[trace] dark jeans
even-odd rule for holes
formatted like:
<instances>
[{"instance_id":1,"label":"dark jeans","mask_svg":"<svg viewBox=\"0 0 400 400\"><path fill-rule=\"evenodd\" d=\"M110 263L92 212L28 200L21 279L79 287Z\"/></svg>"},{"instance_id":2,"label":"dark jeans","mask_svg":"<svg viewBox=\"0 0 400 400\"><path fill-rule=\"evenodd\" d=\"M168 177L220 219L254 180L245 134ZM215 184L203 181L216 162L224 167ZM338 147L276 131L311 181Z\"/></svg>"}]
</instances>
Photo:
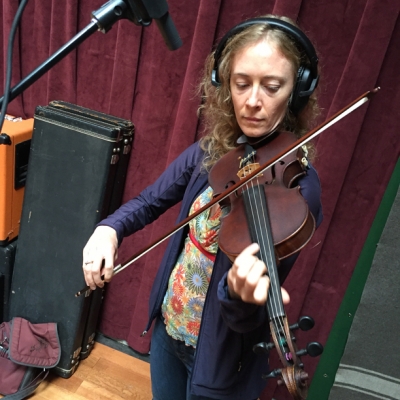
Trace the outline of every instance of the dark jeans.
<instances>
[{"instance_id":1,"label":"dark jeans","mask_svg":"<svg viewBox=\"0 0 400 400\"><path fill-rule=\"evenodd\" d=\"M150 367L153 400L216 400L207 397L190 394L190 383L195 351L194 347L186 346L184 342L176 340L169 336L166 331L165 325L161 318L157 318L155 324L152 336L151 346Z\"/></svg>"},{"instance_id":2,"label":"dark jeans","mask_svg":"<svg viewBox=\"0 0 400 400\"><path fill-rule=\"evenodd\" d=\"M186 346L184 342L176 340L169 336L166 331L164 322L159 318L157 318L152 336L150 363L153 400L212 400L208 397L196 396L190 394L190 381L195 350L192 346Z\"/></svg>"}]
</instances>

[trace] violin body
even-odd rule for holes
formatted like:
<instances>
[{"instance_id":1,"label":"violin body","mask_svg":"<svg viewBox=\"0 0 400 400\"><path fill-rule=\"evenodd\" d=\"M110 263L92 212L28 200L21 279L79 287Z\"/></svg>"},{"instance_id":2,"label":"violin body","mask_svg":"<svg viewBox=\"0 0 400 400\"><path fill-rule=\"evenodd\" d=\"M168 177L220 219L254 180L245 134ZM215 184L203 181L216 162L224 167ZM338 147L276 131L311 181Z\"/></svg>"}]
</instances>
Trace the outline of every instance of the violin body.
<instances>
[{"instance_id":1,"label":"violin body","mask_svg":"<svg viewBox=\"0 0 400 400\"><path fill-rule=\"evenodd\" d=\"M233 186L238 187L221 203L221 207L230 207L229 213L222 217L219 235L219 247L233 261L244 248L252 243L256 242L261 246L257 256L266 264L270 281L266 306L270 323L272 343L260 343L254 346L253 351L268 353L271 348L276 348L283 367L273 371L264 378L280 377L280 382L284 383L295 400L304 400L307 395L307 374L304 370L299 355L315 353L316 355L322 353L322 347L318 344L309 347L306 352L297 350L291 328L288 323L283 304L281 290L277 268L280 260L298 252L309 242L315 230L315 222L305 200L301 194L298 179L305 174L304 164L300 161L303 157L300 150L296 153L289 153L262 173L257 175L258 168L297 140L295 135L289 132L281 132L255 145L247 143L240 145L220 159L210 171L209 182L216 196ZM303 317L301 329L308 330L314 323L310 317ZM236 184L250 174L255 176L242 186Z\"/></svg>"},{"instance_id":2,"label":"violin body","mask_svg":"<svg viewBox=\"0 0 400 400\"><path fill-rule=\"evenodd\" d=\"M266 197L273 239L277 258L281 260L301 250L310 240L315 230L315 222L297 184L298 179L305 174L303 167L299 160L302 156L302 151L291 153L261 175L257 176L257 184L263 185ZM230 206L230 211L221 221L221 226L219 234L219 247L232 261L248 245L252 243L248 228L246 215L243 211L245 206L242 191L246 189L240 189L231 194L225 201L221 203L221 207ZM209 176L209 182L214 191L215 196L237 183L240 179L237 173L239 169L239 163L243 158L246 146L242 144L222 157L211 170ZM256 153L254 157L254 162L262 165L278 153L292 144L296 139L295 134L288 132L283 132L262 146L254 146Z\"/></svg>"}]
</instances>

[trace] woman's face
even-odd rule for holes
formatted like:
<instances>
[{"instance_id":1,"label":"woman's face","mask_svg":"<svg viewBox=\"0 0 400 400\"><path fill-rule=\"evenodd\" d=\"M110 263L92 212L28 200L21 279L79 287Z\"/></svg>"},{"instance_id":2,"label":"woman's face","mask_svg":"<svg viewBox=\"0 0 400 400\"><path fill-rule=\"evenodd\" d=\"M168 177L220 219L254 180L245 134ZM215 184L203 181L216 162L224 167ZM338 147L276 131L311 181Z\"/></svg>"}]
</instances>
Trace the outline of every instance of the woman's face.
<instances>
[{"instance_id":1,"label":"woman's face","mask_svg":"<svg viewBox=\"0 0 400 400\"><path fill-rule=\"evenodd\" d=\"M232 100L237 121L244 134L250 137L261 137L273 131L283 119L287 109L288 103L294 84L294 68L292 64L278 49L274 43L264 40L244 48L233 57L230 85Z\"/></svg>"}]
</instances>

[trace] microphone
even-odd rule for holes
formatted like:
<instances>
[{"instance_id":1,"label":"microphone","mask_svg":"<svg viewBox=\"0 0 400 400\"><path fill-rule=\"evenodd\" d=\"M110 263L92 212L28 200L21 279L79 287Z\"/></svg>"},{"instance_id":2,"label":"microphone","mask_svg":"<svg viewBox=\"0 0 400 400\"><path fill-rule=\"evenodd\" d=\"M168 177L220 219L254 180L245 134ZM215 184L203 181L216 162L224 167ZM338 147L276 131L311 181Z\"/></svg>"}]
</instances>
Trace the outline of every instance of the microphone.
<instances>
[{"instance_id":1,"label":"microphone","mask_svg":"<svg viewBox=\"0 0 400 400\"><path fill-rule=\"evenodd\" d=\"M168 5L166 0L124 0L128 7L128 19L129 19L136 24L145 26L149 25L152 19L154 19L167 46L170 50L175 50L182 46L182 42L172 19L168 11Z\"/></svg>"}]
</instances>

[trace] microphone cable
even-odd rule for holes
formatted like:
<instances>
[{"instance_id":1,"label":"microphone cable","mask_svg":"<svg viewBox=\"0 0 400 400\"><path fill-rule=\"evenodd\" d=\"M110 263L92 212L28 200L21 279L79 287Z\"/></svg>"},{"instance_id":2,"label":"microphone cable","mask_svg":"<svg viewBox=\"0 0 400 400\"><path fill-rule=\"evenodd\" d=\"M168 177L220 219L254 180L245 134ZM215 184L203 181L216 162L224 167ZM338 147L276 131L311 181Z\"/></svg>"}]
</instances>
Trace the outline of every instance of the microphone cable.
<instances>
[{"instance_id":1,"label":"microphone cable","mask_svg":"<svg viewBox=\"0 0 400 400\"><path fill-rule=\"evenodd\" d=\"M28 1L29 0L22 0L19 6L16 14L13 21L9 35L7 55L6 72L5 82L4 93L3 101L0 113L0 134L2 129L6 113L9 100L11 84L12 72L13 47L17 28L21 19L23 11Z\"/></svg>"}]
</instances>

